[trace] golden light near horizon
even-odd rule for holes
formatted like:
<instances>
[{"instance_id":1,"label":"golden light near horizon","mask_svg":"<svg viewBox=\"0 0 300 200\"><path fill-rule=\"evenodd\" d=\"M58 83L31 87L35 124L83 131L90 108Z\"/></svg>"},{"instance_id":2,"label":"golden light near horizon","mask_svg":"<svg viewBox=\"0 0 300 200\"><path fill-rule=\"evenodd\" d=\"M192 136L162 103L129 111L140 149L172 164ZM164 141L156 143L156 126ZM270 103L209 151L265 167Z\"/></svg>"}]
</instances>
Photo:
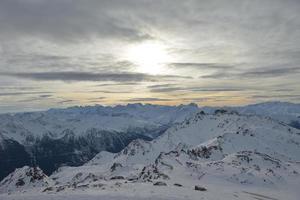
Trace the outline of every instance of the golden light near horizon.
<instances>
[{"instance_id":1,"label":"golden light near horizon","mask_svg":"<svg viewBox=\"0 0 300 200\"><path fill-rule=\"evenodd\" d=\"M142 73L155 74L159 74L163 72L164 71L163 67L164 63L168 62L170 60L170 56L168 54L165 46L159 43L155 42L146 42L144 43L139 44L131 46L130 46L127 52L126 58L131 62L138 66L137 71Z\"/></svg>"}]
</instances>

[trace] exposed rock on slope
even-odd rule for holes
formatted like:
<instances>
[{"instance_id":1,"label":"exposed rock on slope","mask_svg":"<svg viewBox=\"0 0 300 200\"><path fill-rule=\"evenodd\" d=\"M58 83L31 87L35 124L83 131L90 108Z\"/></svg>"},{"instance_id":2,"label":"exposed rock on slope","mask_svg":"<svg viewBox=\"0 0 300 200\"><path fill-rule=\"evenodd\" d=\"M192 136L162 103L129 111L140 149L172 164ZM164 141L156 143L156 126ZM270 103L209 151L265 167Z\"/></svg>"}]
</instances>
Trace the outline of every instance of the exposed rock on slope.
<instances>
[{"instance_id":1,"label":"exposed rock on slope","mask_svg":"<svg viewBox=\"0 0 300 200\"><path fill-rule=\"evenodd\" d=\"M46 175L45 175L41 169L37 167L32 168L27 166L23 166L25 167L19 168L17 169L1 181L0 186L0 192L2 193L7 192L26 191L24 190L41 189L47 187L54 184L53 180L51 179Z\"/></svg>"}]
</instances>

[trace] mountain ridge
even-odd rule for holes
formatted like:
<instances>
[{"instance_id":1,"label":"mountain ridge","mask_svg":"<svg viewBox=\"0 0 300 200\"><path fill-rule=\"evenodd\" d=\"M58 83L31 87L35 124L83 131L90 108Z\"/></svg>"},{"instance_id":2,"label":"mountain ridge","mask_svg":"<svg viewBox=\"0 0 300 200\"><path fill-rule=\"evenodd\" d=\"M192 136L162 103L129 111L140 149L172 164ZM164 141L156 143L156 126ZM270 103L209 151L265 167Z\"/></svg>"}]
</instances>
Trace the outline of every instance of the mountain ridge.
<instances>
[{"instance_id":1,"label":"mountain ridge","mask_svg":"<svg viewBox=\"0 0 300 200\"><path fill-rule=\"evenodd\" d=\"M188 193L191 199L199 199L198 195L193 188L207 192L207 196L214 193L214 188L230 191L225 199L232 199L229 194L234 194L248 199L246 191L253 187L256 191L260 188L272 195L276 195L279 199L282 198L280 191L289 191L289 200L299 195L295 186L300 183L300 131L286 124L268 117L238 113L237 111L217 109L211 114L200 111L191 115L181 122L175 124L153 140L147 141L140 139L132 140L124 149L117 153L103 151L97 154L93 159L81 166L77 167L64 166L55 171L49 178L54 181L52 185L27 189L22 190L29 192L37 192L42 195L53 194L67 195L71 193L89 193L94 192L108 194L116 192L125 197L131 194L139 194L134 188L139 188L152 198L153 193L163 195L176 194L179 199L186 199L183 195ZM10 191L16 193L18 189Z\"/></svg>"},{"instance_id":2,"label":"mountain ridge","mask_svg":"<svg viewBox=\"0 0 300 200\"><path fill-rule=\"evenodd\" d=\"M107 150L113 152L118 152L127 146L132 140L140 138L147 140L151 140L164 132L169 127L173 124L179 122L192 113L197 112L198 108L196 105L166 106L147 105L137 104L130 104L126 106L105 107L103 106L73 107L64 109L52 109L42 112L35 112L11 114L4 114L0 115L0 133L3 137L2 142L3 143L4 138L15 141L15 146L23 146L25 150L30 156L25 158L27 158L25 163L32 163L33 156L45 173L50 174L61 165L73 165L77 166L83 164L99 152L103 150ZM8 162L6 158L9 154L9 150L1 149L4 156L0 157L0 162L7 163L9 172L20 166L13 163ZM7 170L1 170L0 175L0 179L7 175ZM20 159L16 154L12 159Z\"/></svg>"}]
</instances>

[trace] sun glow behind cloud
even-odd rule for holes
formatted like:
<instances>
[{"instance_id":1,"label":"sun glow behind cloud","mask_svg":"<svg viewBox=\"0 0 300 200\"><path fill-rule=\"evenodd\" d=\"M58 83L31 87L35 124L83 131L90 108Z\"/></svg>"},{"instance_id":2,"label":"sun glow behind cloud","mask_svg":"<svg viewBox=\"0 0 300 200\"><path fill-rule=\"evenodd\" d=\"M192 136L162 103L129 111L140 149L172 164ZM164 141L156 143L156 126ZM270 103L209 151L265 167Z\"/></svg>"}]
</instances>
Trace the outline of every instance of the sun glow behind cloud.
<instances>
[{"instance_id":1,"label":"sun glow behind cloud","mask_svg":"<svg viewBox=\"0 0 300 200\"><path fill-rule=\"evenodd\" d=\"M166 69L164 69L164 63L170 62L171 58L167 51L165 46L164 45L157 42L145 42L139 44L131 45L128 49L126 53L126 58L137 66L137 71L143 73L154 74L159 74L164 73Z\"/></svg>"}]
</instances>

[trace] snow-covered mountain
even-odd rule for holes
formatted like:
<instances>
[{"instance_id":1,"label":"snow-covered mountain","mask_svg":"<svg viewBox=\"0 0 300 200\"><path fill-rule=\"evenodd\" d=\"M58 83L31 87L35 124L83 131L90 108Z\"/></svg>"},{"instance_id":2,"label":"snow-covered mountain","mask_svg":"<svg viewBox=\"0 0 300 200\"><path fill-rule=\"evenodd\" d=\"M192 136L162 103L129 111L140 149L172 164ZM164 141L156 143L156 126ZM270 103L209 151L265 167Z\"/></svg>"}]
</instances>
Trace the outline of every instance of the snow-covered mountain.
<instances>
[{"instance_id":1,"label":"snow-covered mountain","mask_svg":"<svg viewBox=\"0 0 300 200\"><path fill-rule=\"evenodd\" d=\"M102 169L107 179L111 176L134 176L136 172L140 172L145 166L152 165L163 155L162 152L177 155L183 152L191 159L208 162L213 162L222 160L236 154L240 155L245 154L258 157L264 155L266 155L284 162L300 161L300 132L296 129L268 118L256 116L248 116L230 112L224 113L209 114L199 113L184 122L169 129L162 135L152 141L135 140L119 153L101 152L90 161L84 165L82 171L88 173L88 169L96 168L98 172ZM61 173L71 173L74 169L76 174L81 167L70 168L66 167ZM58 172L57 177L67 178ZM112 168L121 169L123 170L111 170ZM107 173L108 171L113 173Z\"/></svg>"},{"instance_id":2,"label":"snow-covered mountain","mask_svg":"<svg viewBox=\"0 0 300 200\"><path fill-rule=\"evenodd\" d=\"M72 131L75 136L81 136L85 134L88 129L94 128L98 130L114 131L119 132L126 131L138 128L150 130L170 124L183 121L187 116L199 110L196 104L173 106L162 106L146 104L147 105L137 104L129 104L126 106L121 106L109 107L100 106L72 107L64 109L53 109L43 112L20 113L14 114L4 114L0 115L0 129L2 134L22 144L30 144L34 138L37 138L46 135L52 138L61 138L67 134L66 130ZM154 137L148 131L149 137Z\"/></svg>"},{"instance_id":3,"label":"snow-covered mountain","mask_svg":"<svg viewBox=\"0 0 300 200\"><path fill-rule=\"evenodd\" d=\"M258 199L262 200L279 199L298 199L300 193L297 188L300 183L300 131L278 117L291 114L291 110L284 108L283 104L279 102L277 112L283 114L273 117L265 116L267 112L275 114L276 109L259 109L254 106L261 113L250 112L246 107L237 109L203 108L207 112L200 111L192 105L179 107L174 111L161 117L167 120L158 119L163 114L167 114L166 110L160 111L161 115L154 113L150 114L145 111L132 111L133 119L140 118L139 122L149 121L148 125L168 128L159 134L146 133L141 135L153 138L148 140L142 137L132 138L126 147L119 152L109 151L101 151L92 159L81 166L62 166L49 177L45 175L47 184L33 185L28 181L21 187L17 186L17 180L24 176L24 169L31 170L35 169L27 167L17 170L5 178L0 184L0 198L11 199L33 199L41 196L47 199L54 194L65 198L74 195L74 199L88 196L92 200L100 197L104 199L224 199ZM75 137L84 139L80 133L74 131L70 128L62 134L65 141L76 146ZM117 125L118 129L104 129L100 132L108 137L111 133L120 134L124 127ZM61 115L66 116L65 112L78 113L77 107L69 110L64 110ZM95 113L95 109L85 109L80 115ZM92 139L95 145L101 144L105 137L98 140ZM133 110L137 109L136 106L143 110L147 105L136 104ZM98 128L93 129L92 134L98 134ZM51 113L60 113L60 110L50 110ZM59 137L55 136L48 136L48 140ZM2 138L8 139L6 134L2 134ZM130 109L132 105L121 109ZM47 142L37 148L43 148ZM294 115L299 112L294 108ZM24 192L29 195L24 197ZM272 103L275 107L278 103ZM12 196L6 194L10 192Z\"/></svg>"},{"instance_id":4,"label":"snow-covered mountain","mask_svg":"<svg viewBox=\"0 0 300 200\"><path fill-rule=\"evenodd\" d=\"M23 167L18 169L17 169L3 180L0 184L0 193L6 193L20 191L29 190L37 188L40 188L47 187L54 184L54 181L51 179L46 175L45 175L41 169L37 167L33 168L26 166Z\"/></svg>"},{"instance_id":5,"label":"snow-covered mountain","mask_svg":"<svg viewBox=\"0 0 300 200\"><path fill-rule=\"evenodd\" d=\"M47 187L37 187L34 191L42 191L40 195L59 194L65 195L76 192L81 194L85 191L89 193L97 191L106 195L115 192L126 197L133 195L140 196L139 189L143 190L143 197L152 197L156 195L167 198L190 199L199 199L199 191L207 199L295 199L299 194L297 187L300 183L300 131L271 118L253 115L244 115L232 111L218 110L211 114L200 112L178 124L173 126L157 138L151 141L146 141L138 139L133 141L119 153L101 152L85 165L78 167L61 167L49 177L56 183ZM254 193L258 191L263 191L263 193ZM0 187L5 187L5 183Z\"/></svg>"},{"instance_id":6,"label":"snow-covered mountain","mask_svg":"<svg viewBox=\"0 0 300 200\"><path fill-rule=\"evenodd\" d=\"M174 124L181 122L188 116L198 111L198 107L194 104L175 106L165 106L134 104L129 104L125 106L106 107L100 106L74 107L63 109L52 109L42 112L21 113L13 114L4 114L0 115L0 162L5 164L0 165L0 180L17 167L21 167L31 163L30 157L34 157L41 168L48 174L52 172L61 165L81 165L103 150L114 152L118 152L128 145L133 140L138 139L151 140L161 134L168 128ZM21 157L18 155L27 155Z\"/></svg>"},{"instance_id":7,"label":"snow-covered mountain","mask_svg":"<svg viewBox=\"0 0 300 200\"><path fill-rule=\"evenodd\" d=\"M264 102L266 103L262 103L250 105L239 107L206 107L200 108L206 112L211 113L218 109L234 110L242 114L253 115L257 115L266 117L270 117L279 121L286 123L295 128L296 128L300 129L300 104L291 103L287 102Z\"/></svg>"}]
</instances>

